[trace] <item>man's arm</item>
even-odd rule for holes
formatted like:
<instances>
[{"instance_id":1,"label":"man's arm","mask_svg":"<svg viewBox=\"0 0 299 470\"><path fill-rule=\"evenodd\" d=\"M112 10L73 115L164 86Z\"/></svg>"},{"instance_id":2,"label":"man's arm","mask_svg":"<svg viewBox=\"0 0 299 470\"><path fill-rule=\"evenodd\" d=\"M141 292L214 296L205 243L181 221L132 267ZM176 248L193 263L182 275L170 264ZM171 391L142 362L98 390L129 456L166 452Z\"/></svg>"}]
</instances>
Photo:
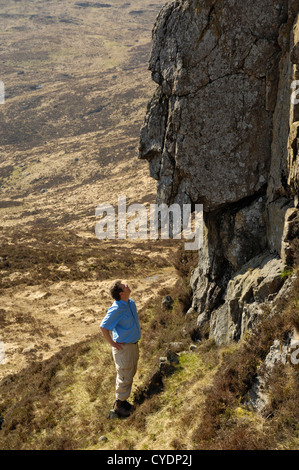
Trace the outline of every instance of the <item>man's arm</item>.
<instances>
[{"instance_id":1,"label":"man's arm","mask_svg":"<svg viewBox=\"0 0 299 470\"><path fill-rule=\"evenodd\" d=\"M122 345L125 343L118 343L114 341L113 340L108 329L101 327L100 328L102 333L107 342L113 347L114 347L119 350L123 349Z\"/></svg>"}]
</instances>

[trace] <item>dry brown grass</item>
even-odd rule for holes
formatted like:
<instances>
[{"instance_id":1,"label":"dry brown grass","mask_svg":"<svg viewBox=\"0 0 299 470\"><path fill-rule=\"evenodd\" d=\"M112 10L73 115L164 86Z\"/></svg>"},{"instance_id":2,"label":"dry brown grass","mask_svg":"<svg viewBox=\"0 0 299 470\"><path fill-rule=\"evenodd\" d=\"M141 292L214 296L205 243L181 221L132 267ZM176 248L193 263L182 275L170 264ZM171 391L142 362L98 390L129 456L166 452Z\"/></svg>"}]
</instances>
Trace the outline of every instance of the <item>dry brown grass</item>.
<instances>
[{"instance_id":1,"label":"dry brown grass","mask_svg":"<svg viewBox=\"0 0 299 470\"><path fill-rule=\"evenodd\" d=\"M70 280L96 279L100 280L128 276L133 270L144 277L154 269L170 266L170 264L165 258L157 256L153 259L144 254L134 252L130 246L121 247L117 245L101 243L96 239L88 239L78 236L71 232L59 231L51 231L47 229L37 229L28 234L23 243L19 241L16 234L9 243L3 243L0 249L0 291L6 288L22 284L27 285L33 285L48 282L56 282L60 280ZM20 273L16 279L9 276L16 272ZM62 265L65 269L61 270ZM31 238L31 242L27 241Z\"/></svg>"},{"instance_id":2,"label":"dry brown grass","mask_svg":"<svg viewBox=\"0 0 299 470\"><path fill-rule=\"evenodd\" d=\"M298 279L288 299L282 299L281 313L271 317L266 314L259 326L240 343L219 348L210 340L201 342L194 353L187 352L190 336L186 337L184 303L180 301L180 284L172 291L161 290L160 295L140 312L145 327L141 348L140 368L136 378L134 391L137 407L133 415L127 420L107 420L107 414L114 399L114 369L109 349L98 336L63 350L47 361L40 362L16 375L6 378L1 384L0 414L4 419L0 437L0 447L4 449L169 449L173 450L196 449L244 450L298 448L299 431L298 426L299 410L297 396L299 375L297 369L290 365L276 367L267 384L271 400L264 415L258 415L246 406L246 396L257 374L257 368L266 356L274 339L283 338L298 321ZM185 341L186 351L180 357L179 365L175 366L170 374L158 375L159 356L164 355L170 341ZM161 310L161 300L166 293L171 294L176 301L171 311ZM104 434L109 439L106 443L98 443L98 437ZM138 401L140 391L144 396ZM153 387L148 394L151 381Z\"/></svg>"}]
</instances>

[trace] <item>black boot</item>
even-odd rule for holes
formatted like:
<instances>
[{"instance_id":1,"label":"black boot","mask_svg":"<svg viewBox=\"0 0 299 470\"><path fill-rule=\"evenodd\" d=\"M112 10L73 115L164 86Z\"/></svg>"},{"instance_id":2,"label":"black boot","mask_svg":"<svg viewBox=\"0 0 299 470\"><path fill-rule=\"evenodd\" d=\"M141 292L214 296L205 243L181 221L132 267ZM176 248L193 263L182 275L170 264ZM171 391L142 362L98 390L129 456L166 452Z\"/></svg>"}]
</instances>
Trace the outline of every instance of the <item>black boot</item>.
<instances>
[{"instance_id":1,"label":"black boot","mask_svg":"<svg viewBox=\"0 0 299 470\"><path fill-rule=\"evenodd\" d=\"M124 402L123 400L123 405L127 410L132 411L133 407L132 403L131 405L126 399Z\"/></svg>"},{"instance_id":2,"label":"black boot","mask_svg":"<svg viewBox=\"0 0 299 470\"><path fill-rule=\"evenodd\" d=\"M128 408L128 406L126 406L125 401L117 400L116 400L114 404L113 408L116 414L121 417L126 417L130 416L130 411ZM128 401L127 403L129 404Z\"/></svg>"}]
</instances>

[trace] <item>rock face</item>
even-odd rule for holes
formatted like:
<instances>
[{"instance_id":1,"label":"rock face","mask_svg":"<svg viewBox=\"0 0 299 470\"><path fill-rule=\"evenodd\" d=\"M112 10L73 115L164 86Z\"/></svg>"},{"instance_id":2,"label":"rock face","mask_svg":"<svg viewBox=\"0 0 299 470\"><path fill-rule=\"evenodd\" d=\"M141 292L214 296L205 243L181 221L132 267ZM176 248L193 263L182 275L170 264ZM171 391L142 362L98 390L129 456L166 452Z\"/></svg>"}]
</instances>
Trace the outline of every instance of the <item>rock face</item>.
<instances>
[{"instance_id":1,"label":"rock face","mask_svg":"<svg viewBox=\"0 0 299 470\"><path fill-rule=\"evenodd\" d=\"M158 198L169 203L182 200L203 202L205 211L210 212L256 194L264 188L268 175L270 163L272 134L272 117L277 89L277 72L280 49L277 41L280 25L287 20L286 2L282 0L276 2L230 1L176 1L166 5L159 16L154 31L154 40L150 66L153 78L160 86L150 105L150 116L142 131L141 144L141 156L150 160L151 173L158 178ZM158 135L151 139L158 128Z\"/></svg>"},{"instance_id":2,"label":"rock face","mask_svg":"<svg viewBox=\"0 0 299 470\"><path fill-rule=\"evenodd\" d=\"M153 32L153 44L149 67L158 86L149 104L140 139L140 158L148 159L151 176L157 180L157 203L204 204L204 243L200 253L198 266L192 276L193 299L192 310L198 313L198 330L209 323L209 333L219 344L232 340L238 340L259 314L259 305L270 296L275 296L283 284L281 274L285 267L292 264L298 247L299 216L298 211L299 171L299 106L296 102L295 80L299 80L299 22L298 18L299 0L245 0L175 0L166 4L158 16Z\"/></svg>"}]
</instances>

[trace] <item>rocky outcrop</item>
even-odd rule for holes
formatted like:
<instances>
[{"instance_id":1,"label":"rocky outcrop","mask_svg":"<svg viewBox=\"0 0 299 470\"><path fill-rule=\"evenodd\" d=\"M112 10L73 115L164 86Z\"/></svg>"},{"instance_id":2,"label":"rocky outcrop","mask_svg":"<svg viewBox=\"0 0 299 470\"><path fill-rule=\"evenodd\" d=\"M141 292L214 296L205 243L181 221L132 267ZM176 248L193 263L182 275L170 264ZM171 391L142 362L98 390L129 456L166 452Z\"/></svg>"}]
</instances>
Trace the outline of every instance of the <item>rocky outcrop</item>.
<instances>
[{"instance_id":1,"label":"rocky outcrop","mask_svg":"<svg viewBox=\"0 0 299 470\"><path fill-rule=\"evenodd\" d=\"M299 79L299 23L298 18L299 0L262 0L258 2L251 0L175 0L166 4L160 12L153 30L153 47L149 66L158 87L148 106L140 140L140 158L148 159L151 176L157 180L157 203L204 204L204 241L199 257L199 263L192 276L191 282L193 293L192 313L198 315L198 330L207 332L220 344L232 340L238 340L262 312L261 304L278 293L283 284L282 272L293 263L298 249L299 216L298 212L299 164L298 150L299 128L299 106L294 99L294 81Z\"/></svg>"},{"instance_id":2,"label":"rocky outcrop","mask_svg":"<svg viewBox=\"0 0 299 470\"><path fill-rule=\"evenodd\" d=\"M278 364L287 365L285 364L290 363L294 366L299 364L298 355L299 351L298 347L299 343L298 338L298 332L294 331L286 337L282 344L277 338L273 343L265 359L257 369L256 377L253 384L248 393L245 401L246 405L260 412L263 412L269 403L269 392L268 381L271 376L274 367Z\"/></svg>"},{"instance_id":3,"label":"rocky outcrop","mask_svg":"<svg viewBox=\"0 0 299 470\"><path fill-rule=\"evenodd\" d=\"M277 87L276 72L280 50L277 40L280 25L287 19L286 1L280 0L275 6L272 2L228 1L175 1L166 5L159 16L154 31L154 40L150 66L153 78L160 86L150 105L150 119L142 131L141 146L141 156L150 160L150 166L154 175L158 176L158 198L168 203L175 201L202 202L206 211L210 212L253 195L262 190L266 182L270 164L272 129L272 117ZM159 138L151 139L155 129L159 129Z\"/></svg>"}]
</instances>

